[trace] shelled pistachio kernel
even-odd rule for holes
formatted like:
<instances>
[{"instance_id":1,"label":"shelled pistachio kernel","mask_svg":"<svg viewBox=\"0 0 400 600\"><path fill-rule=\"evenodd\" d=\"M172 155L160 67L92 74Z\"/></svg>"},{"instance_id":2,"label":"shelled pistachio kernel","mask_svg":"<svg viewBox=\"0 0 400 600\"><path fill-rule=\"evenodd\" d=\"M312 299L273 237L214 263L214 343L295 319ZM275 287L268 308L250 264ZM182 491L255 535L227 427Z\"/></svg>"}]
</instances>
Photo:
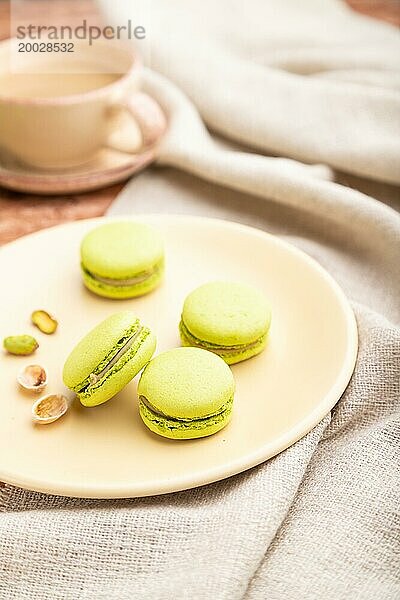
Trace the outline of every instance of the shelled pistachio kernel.
<instances>
[{"instance_id":1,"label":"shelled pistachio kernel","mask_svg":"<svg viewBox=\"0 0 400 600\"><path fill-rule=\"evenodd\" d=\"M33 324L43 333L47 334L51 334L55 332L57 328L58 324L57 320L51 315L47 312L43 310L37 310L32 313L31 318Z\"/></svg>"},{"instance_id":2,"label":"shelled pistachio kernel","mask_svg":"<svg viewBox=\"0 0 400 600\"><path fill-rule=\"evenodd\" d=\"M10 353L16 355L29 355L33 353L40 346L34 337L27 335L19 335L17 336L9 336L3 340L3 345L6 350Z\"/></svg>"}]
</instances>

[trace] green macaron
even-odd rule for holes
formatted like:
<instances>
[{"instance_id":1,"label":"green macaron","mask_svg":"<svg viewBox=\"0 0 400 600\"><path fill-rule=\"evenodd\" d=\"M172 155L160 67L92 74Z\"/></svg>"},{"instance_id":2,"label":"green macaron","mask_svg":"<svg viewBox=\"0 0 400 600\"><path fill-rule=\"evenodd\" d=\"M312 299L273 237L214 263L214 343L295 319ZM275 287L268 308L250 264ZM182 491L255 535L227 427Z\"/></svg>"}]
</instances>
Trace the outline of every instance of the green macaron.
<instances>
[{"instance_id":1,"label":"green macaron","mask_svg":"<svg viewBox=\"0 0 400 600\"><path fill-rule=\"evenodd\" d=\"M90 407L104 403L119 392L146 364L151 358L155 350L156 344L156 339L149 329L141 324L139 319L131 311L124 311L112 315L104 320L86 335L71 352L65 363L63 371L63 380L66 386L75 392L83 405Z\"/></svg>"},{"instance_id":2,"label":"green macaron","mask_svg":"<svg viewBox=\"0 0 400 600\"><path fill-rule=\"evenodd\" d=\"M149 292L159 285L164 271L164 254L163 243L157 231L145 224L132 221L121 221L108 223L98 227L89 232L84 238L81 245L81 265L83 280L87 288L98 295L115 299L124 299L140 296Z\"/></svg>"},{"instance_id":3,"label":"green macaron","mask_svg":"<svg viewBox=\"0 0 400 600\"><path fill-rule=\"evenodd\" d=\"M212 282L201 286L189 294L184 303L179 329L183 346L190 346L199 347L215 353L222 357L226 363L233 364L247 359L260 353L266 346L271 317L271 312L266 300L261 292L251 286L232 282Z\"/></svg>"},{"instance_id":4,"label":"green macaron","mask_svg":"<svg viewBox=\"0 0 400 600\"><path fill-rule=\"evenodd\" d=\"M173 439L187 439L204 437L217 432L227 425L231 417L235 384L231 370L222 359L215 354L196 348L176 348L159 355L149 362L142 374L138 385L139 409L142 420L151 431L165 437Z\"/></svg>"}]
</instances>

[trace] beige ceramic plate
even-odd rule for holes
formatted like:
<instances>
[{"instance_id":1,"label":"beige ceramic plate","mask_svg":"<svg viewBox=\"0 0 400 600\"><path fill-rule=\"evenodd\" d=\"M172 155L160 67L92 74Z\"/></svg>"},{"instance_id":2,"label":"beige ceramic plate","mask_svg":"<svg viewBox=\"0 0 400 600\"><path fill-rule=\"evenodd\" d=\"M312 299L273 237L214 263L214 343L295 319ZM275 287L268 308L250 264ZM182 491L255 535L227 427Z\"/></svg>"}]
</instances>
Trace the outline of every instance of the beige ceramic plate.
<instances>
[{"instance_id":1,"label":"beige ceramic plate","mask_svg":"<svg viewBox=\"0 0 400 600\"><path fill-rule=\"evenodd\" d=\"M11 165L0 155L0 186L12 190L31 194L46 195L55 195L76 194L102 188L125 180L135 173L143 169L155 159L155 150L151 150L137 155L125 153L110 149L103 149L96 156L91 163L73 170L57 171L45 171L39 172L26 167Z\"/></svg>"},{"instance_id":2,"label":"beige ceramic plate","mask_svg":"<svg viewBox=\"0 0 400 600\"><path fill-rule=\"evenodd\" d=\"M317 424L339 399L352 374L357 350L357 333L354 315L343 293L335 282L318 264L295 248L261 231L230 222L192 217L151 216L140 218L156 226L166 241L167 269L164 285L148 296L130 301L110 301L96 297L84 289L80 281L78 249L83 235L102 220L81 221L36 233L6 246L0 252L0 270L4 284L0 298L1 318L1 336L20 333L34 333L40 342L40 347L33 357L1 356L0 447L0 480L31 489L52 493L88 497L111 498L150 495L190 488L231 476L266 460L292 444ZM186 294L201 283L214 279L237 280L256 285L270 300L273 315L269 346L260 356L232 367L237 386L233 421L222 431L211 437L192 441L174 441L161 438L146 429L138 414L135 380L111 401L94 409L82 408L76 401L68 414L52 425L34 427L30 421L31 397L17 389L15 378L21 366L37 361L48 368L50 381L47 392L62 391L61 372L66 356L81 336L109 314L122 309L133 309L158 335L158 352L179 345L178 326L181 306ZM59 328L54 336L45 336L29 325L30 313L35 309L47 309L59 319Z\"/></svg>"}]
</instances>

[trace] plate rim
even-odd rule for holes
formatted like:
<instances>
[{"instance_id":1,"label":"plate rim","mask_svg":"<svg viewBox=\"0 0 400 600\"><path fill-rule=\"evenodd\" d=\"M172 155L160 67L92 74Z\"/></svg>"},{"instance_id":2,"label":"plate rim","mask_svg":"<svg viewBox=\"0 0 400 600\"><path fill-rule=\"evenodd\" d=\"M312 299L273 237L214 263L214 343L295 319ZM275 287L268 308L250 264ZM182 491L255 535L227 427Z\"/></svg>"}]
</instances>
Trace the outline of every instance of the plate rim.
<instances>
[{"instance_id":1,"label":"plate rim","mask_svg":"<svg viewBox=\"0 0 400 600\"><path fill-rule=\"evenodd\" d=\"M203 223L232 230L244 232L259 238L268 238L277 244L311 265L330 286L343 311L347 327L348 343L342 368L334 384L316 408L294 426L272 442L263 445L255 451L231 462L226 467L218 466L199 473L195 483L190 474L170 479L157 480L157 491L150 490L149 485L136 482L119 485L88 485L83 482L79 486L68 484L59 485L29 477L16 478L0 466L0 482L30 491L60 496L93 499L116 499L155 496L191 489L221 481L244 472L263 463L291 446L304 437L316 426L320 423L341 398L350 381L355 368L358 352L358 330L356 318L349 300L340 286L334 278L318 261L296 246L279 236L258 228L235 221L196 215L152 213L142 213L134 215L105 216L71 221L42 229L20 237L0 247L0 257L8 249L51 230L64 229L85 223L99 224L108 221L118 221L133 220L137 221L162 220Z\"/></svg>"}]
</instances>

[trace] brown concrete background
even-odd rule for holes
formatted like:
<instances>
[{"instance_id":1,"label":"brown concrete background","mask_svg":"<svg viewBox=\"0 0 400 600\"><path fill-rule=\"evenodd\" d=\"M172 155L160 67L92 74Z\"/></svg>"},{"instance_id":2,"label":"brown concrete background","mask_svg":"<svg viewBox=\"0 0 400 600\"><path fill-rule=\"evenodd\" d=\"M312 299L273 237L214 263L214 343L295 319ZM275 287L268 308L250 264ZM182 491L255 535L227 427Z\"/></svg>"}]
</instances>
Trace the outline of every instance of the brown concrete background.
<instances>
[{"instance_id":1,"label":"brown concrete background","mask_svg":"<svg viewBox=\"0 0 400 600\"><path fill-rule=\"evenodd\" d=\"M118 184L99 191L78 195L47 197L15 193L0 188L0 244L4 244L25 234L64 222L103 215L118 193L122 188L124 184ZM400 25L400 0L345 0L353 9L370 16ZM94 15L94 6L92 0L64 0L65 10L63 14L63 23L79 20L88 15ZM0 0L0 40L9 37L9 0ZM45 3L43 3L43 23L46 15ZM40 10L40 0L35 5L35 11Z\"/></svg>"}]
</instances>

